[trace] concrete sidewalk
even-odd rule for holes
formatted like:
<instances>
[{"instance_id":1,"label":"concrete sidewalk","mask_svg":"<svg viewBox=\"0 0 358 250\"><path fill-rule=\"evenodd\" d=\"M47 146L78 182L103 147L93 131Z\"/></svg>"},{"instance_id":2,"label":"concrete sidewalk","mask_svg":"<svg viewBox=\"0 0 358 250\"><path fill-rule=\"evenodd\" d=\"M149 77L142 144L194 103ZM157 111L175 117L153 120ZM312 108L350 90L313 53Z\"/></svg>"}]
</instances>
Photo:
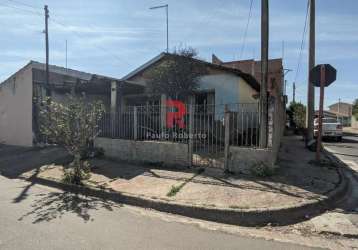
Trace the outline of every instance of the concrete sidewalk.
<instances>
[{"instance_id":1,"label":"concrete sidewalk","mask_svg":"<svg viewBox=\"0 0 358 250\"><path fill-rule=\"evenodd\" d=\"M258 212L295 208L327 199L341 183L341 178L336 168L328 163L323 166L317 166L311 163L314 158L314 153L307 151L299 137L285 137L280 153L279 162L280 168L275 176L262 178L245 175L225 175L221 169L207 168L203 170L199 169L166 169L155 166L139 166L126 163L120 163L102 159L92 160L92 177L87 183L88 187L98 188L125 195L172 204L205 208L222 209ZM42 167L40 172L36 177L60 182L63 176L62 166L56 165L47 165ZM29 177L34 173L29 172L22 176Z\"/></svg>"},{"instance_id":2,"label":"concrete sidewalk","mask_svg":"<svg viewBox=\"0 0 358 250\"><path fill-rule=\"evenodd\" d=\"M358 128L346 127L344 127L343 130L343 132L351 134L357 134L358 136Z\"/></svg>"}]
</instances>

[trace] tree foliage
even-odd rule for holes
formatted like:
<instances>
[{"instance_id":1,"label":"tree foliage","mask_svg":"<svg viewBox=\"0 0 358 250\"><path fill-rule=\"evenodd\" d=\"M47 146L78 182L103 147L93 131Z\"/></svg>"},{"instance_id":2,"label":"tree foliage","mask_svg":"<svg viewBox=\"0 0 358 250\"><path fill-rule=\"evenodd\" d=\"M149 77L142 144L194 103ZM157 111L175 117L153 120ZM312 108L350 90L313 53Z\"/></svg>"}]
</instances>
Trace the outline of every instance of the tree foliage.
<instances>
[{"instance_id":1,"label":"tree foliage","mask_svg":"<svg viewBox=\"0 0 358 250\"><path fill-rule=\"evenodd\" d=\"M104 107L103 103L99 101L91 102L88 101L85 96L76 96L68 95L65 104L49 101L44 102L40 110L40 131L46 138L48 142L63 146L74 158L73 162L70 164L70 168L65 171L65 179L70 182L76 184L81 184L83 179L88 177L89 167L88 163L82 160L83 155L88 149L90 144L99 133L98 125L97 125L102 116L104 111Z\"/></svg>"},{"instance_id":2,"label":"tree foliage","mask_svg":"<svg viewBox=\"0 0 358 250\"><path fill-rule=\"evenodd\" d=\"M289 107L288 110L288 114L290 118L290 123L291 121L292 126L298 129L302 129L305 127L306 115L306 106L301 103L293 102L291 102Z\"/></svg>"},{"instance_id":3,"label":"tree foliage","mask_svg":"<svg viewBox=\"0 0 358 250\"><path fill-rule=\"evenodd\" d=\"M147 76L149 80L148 85L151 92L165 94L169 97L177 99L192 94L198 87L199 78L207 73L207 66L197 59L197 51L190 47L188 48L176 49L173 54L166 55L167 60L165 60L149 71Z\"/></svg>"},{"instance_id":4,"label":"tree foliage","mask_svg":"<svg viewBox=\"0 0 358 250\"><path fill-rule=\"evenodd\" d=\"M355 117L358 121L358 99L356 99L353 103L352 112L353 116L355 116Z\"/></svg>"}]
</instances>

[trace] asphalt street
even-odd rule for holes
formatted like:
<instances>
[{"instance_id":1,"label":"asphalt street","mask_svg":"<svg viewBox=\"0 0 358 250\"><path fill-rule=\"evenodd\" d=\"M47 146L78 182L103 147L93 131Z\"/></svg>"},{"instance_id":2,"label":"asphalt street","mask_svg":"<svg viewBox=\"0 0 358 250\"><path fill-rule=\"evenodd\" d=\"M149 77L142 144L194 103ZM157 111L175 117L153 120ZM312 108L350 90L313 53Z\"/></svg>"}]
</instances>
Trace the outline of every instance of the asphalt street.
<instances>
[{"instance_id":1,"label":"asphalt street","mask_svg":"<svg viewBox=\"0 0 358 250\"><path fill-rule=\"evenodd\" d=\"M95 198L79 196L17 179L9 179L0 175L0 250L27 249L113 249L261 249L314 249L297 245L266 240L258 238L249 238L217 231L200 228L194 225L167 221L157 218L144 215L134 208L127 206L123 206Z\"/></svg>"},{"instance_id":2,"label":"asphalt street","mask_svg":"<svg viewBox=\"0 0 358 250\"><path fill-rule=\"evenodd\" d=\"M341 142L324 141L325 147L326 147L332 152L340 159L353 169L358 173L358 133L356 134L349 133L345 133Z\"/></svg>"},{"instance_id":3,"label":"asphalt street","mask_svg":"<svg viewBox=\"0 0 358 250\"><path fill-rule=\"evenodd\" d=\"M357 193L358 187L358 133L356 134L349 133L345 133L342 142L325 141L324 145L327 150L331 152L346 165L352 169L352 173L356 178L351 179L351 188L353 191L348 212L345 213L348 219L358 228L358 202L354 193Z\"/></svg>"}]
</instances>

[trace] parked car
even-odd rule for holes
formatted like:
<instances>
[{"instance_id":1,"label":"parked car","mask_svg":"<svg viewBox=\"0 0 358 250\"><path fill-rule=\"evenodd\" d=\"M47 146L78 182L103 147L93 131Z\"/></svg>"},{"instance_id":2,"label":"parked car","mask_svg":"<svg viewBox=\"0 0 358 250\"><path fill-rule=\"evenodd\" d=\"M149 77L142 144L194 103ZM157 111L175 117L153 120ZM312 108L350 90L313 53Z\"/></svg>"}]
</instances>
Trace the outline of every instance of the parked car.
<instances>
[{"instance_id":1,"label":"parked car","mask_svg":"<svg viewBox=\"0 0 358 250\"><path fill-rule=\"evenodd\" d=\"M325 138L333 138L337 140L337 141L341 141L342 139L343 134L342 125L337 119L333 118L323 118L322 121L322 137ZM318 135L318 118L315 118L314 123L314 136L317 137Z\"/></svg>"}]
</instances>

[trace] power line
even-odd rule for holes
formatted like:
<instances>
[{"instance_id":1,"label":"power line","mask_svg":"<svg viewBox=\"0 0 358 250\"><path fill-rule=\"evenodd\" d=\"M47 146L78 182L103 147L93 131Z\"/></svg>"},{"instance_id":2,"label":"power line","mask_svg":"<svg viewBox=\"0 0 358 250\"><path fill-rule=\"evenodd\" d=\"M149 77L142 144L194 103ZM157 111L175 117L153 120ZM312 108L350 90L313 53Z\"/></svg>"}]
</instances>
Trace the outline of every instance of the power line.
<instances>
[{"instance_id":1,"label":"power line","mask_svg":"<svg viewBox=\"0 0 358 250\"><path fill-rule=\"evenodd\" d=\"M35 6L18 1L14 0L7 0L7 1L20 5L22 5L29 8L34 9L34 10L24 9L16 6L10 5L4 3L0 3L0 5L17 10L23 11L36 15L43 17L43 13L36 11L34 11L40 9ZM112 56L112 57L118 61L123 62L129 64L129 63L122 59L105 48L97 45L94 45L92 46L103 51ZM56 24L68 29L69 27L61 22L52 18L49 19L49 20ZM71 32L82 39L85 37L80 34L80 33L73 30L70 30Z\"/></svg>"},{"instance_id":2,"label":"power line","mask_svg":"<svg viewBox=\"0 0 358 250\"><path fill-rule=\"evenodd\" d=\"M17 4L25 6L36 10L40 10L41 9L40 7L36 7L36 6L25 3L19 1L13 0L7 0L7 1Z\"/></svg>"},{"instance_id":3,"label":"power line","mask_svg":"<svg viewBox=\"0 0 358 250\"><path fill-rule=\"evenodd\" d=\"M71 30L67 25L63 23L58 21L57 19L51 18L49 20L56 24L61 26L67 29L71 32L78 37L82 39L86 39L88 38L84 36L80 33L74 30ZM123 63L130 64L118 56L114 54L107 49L101 46L96 45L92 44L92 46L98 49L103 51L109 55L110 55L115 59Z\"/></svg>"},{"instance_id":4,"label":"power line","mask_svg":"<svg viewBox=\"0 0 358 250\"><path fill-rule=\"evenodd\" d=\"M309 3L307 0L306 14L304 26L301 43L299 55L297 64L295 78L294 82L298 81L297 80L298 75L300 70L302 54L304 47L304 43L306 35L307 29L307 23L309 7Z\"/></svg>"},{"instance_id":5,"label":"power line","mask_svg":"<svg viewBox=\"0 0 358 250\"><path fill-rule=\"evenodd\" d=\"M32 10L26 9L21 8L16 6L10 5L4 3L0 3L0 5L8 8L12 8L13 9L22 11L27 12L31 14L39 16L43 16L44 15L40 12Z\"/></svg>"},{"instance_id":6,"label":"power line","mask_svg":"<svg viewBox=\"0 0 358 250\"><path fill-rule=\"evenodd\" d=\"M253 0L250 0L250 4L249 13L246 25L244 34L243 39L242 45L240 53L240 59L242 59L243 54L245 47L246 40L247 34L248 29L250 20L251 19L252 11Z\"/></svg>"}]
</instances>

